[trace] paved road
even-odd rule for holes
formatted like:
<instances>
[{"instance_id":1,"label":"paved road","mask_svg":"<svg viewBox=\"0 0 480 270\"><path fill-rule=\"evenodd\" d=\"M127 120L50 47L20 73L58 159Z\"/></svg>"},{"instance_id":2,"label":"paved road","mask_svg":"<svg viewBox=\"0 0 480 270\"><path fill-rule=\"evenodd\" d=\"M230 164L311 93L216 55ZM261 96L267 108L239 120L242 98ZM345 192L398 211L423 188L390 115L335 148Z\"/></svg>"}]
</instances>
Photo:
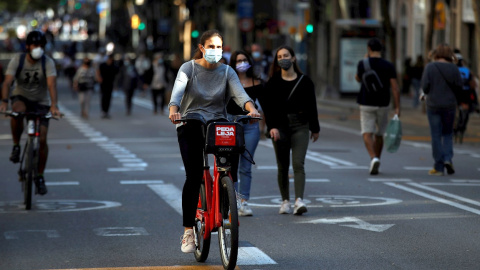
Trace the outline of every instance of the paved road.
<instances>
[{"instance_id":1,"label":"paved road","mask_svg":"<svg viewBox=\"0 0 480 270\"><path fill-rule=\"evenodd\" d=\"M307 185L305 196L310 211L302 216L278 215L280 197L277 186L274 155L271 142L262 140L256 154L251 200L254 216L241 218L240 236L241 244L238 269L250 270L257 269L478 269L480 206L480 150L474 141L455 146L455 165L458 172L451 176L436 177L426 175L432 165L430 145L423 140L404 140L398 153L384 153L378 177L367 174L369 161L359 134L354 108L346 119L344 110L325 106L320 108L322 130L319 142L310 145L306 163ZM184 176L174 128L165 116L153 114L148 100L137 97L132 116L126 117L121 96L115 97L110 120L99 119L98 96L94 96L90 120L79 119L78 103L63 90L60 99L65 118L60 121L51 121L50 146L51 155L46 176L49 194L35 197L32 211L23 210L20 200L22 196L16 176L17 166L7 161L11 146L7 119L0 119L0 169L2 173L0 195L0 269L222 269L215 235L207 263L196 263L192 255L180 253L181 217L180 197ZM60 79L60 88L65 87Z\"/></svg>"}]
</instances>

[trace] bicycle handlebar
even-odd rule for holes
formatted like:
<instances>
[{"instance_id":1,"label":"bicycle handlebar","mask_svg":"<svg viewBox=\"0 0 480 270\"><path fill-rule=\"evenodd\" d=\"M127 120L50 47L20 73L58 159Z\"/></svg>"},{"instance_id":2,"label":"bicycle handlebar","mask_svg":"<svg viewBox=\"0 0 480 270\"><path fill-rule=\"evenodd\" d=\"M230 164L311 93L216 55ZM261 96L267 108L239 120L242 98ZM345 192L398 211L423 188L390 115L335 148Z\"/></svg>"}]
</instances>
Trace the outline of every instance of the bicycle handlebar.
<instances>
[{"instance_id":1,"label":"bicycle handlebar","mask_svg":"<svg viewBox=\"0 0 480 270\"><path fill-rule=\"evenodd\" d=\"M17 117L22 115L37 116L43 118L49 119L51 118L57 120L58 120L64 116L64 114L60 114L60 117L53 116L51 113L51 112L46 113L32 112L18 112L10 111L6 111L4 112L0 112L2 114L4 114L11 117Z\"/></svg>"},{"instance_id":2,"label":"bicycle handlebar","mask_svg":"<svg viewBox=\"0 0 480 270\"><path fill-rule=\"evenodd\" d=\"M190 113L192 114L189 114L185 117L183 117L176 121L186 123L193 120L194 121L199 121L207 125L207 121L200 115L195 113ZM241 122L245 124L246 123L251 120L262 120L262 118L260 117L254 117L247 115L235 115L233 118L233 122L237 122L237 123ZM228 119L220 118L221 119L216 119L213 121L218 120L223 120L228 121Z\"/></svg>"}]
</instances>

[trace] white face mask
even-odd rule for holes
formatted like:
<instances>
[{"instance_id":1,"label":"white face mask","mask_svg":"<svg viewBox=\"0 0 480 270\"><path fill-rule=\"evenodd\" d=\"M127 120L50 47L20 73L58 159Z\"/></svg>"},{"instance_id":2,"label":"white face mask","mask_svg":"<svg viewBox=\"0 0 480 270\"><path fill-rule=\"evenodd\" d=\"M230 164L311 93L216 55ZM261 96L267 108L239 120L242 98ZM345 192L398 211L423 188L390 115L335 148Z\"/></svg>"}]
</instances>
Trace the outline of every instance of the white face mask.
<instances>
[{"instance_id":1,"label":"white face mask","mask_svg":"<svg viewBox=\"0 0 480 270\"><path fill-rule=\"evenodd\" d=\"M222 54L223 50L221 49L205 49L204 47L205 51L204 56L205 60L211 64L214 64L219 62L222 57Z\"/></svg>"},{"instance_id":2,"label":"white face mask","mask_svg":"<svg viewBox=\"0 0 480 270\"><path fill-rule=\"evenodd\" d=\"M37 48L32 49L30 54L32 58L36 60L40 59L43 55L44 52L42 48L40 47L35 47Z\"/></svg>"}]
</instances>

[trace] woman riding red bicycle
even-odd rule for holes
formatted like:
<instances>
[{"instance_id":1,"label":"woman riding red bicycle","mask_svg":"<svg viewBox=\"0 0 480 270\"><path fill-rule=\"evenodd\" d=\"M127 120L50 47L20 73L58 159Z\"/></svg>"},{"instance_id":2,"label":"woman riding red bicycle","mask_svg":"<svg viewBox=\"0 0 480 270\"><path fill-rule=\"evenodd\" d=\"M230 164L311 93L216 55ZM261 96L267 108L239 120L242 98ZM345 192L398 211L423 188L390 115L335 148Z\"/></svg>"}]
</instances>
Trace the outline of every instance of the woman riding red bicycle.
<instances>
[{"instance_id":1,"label":"woman riding red bicycle","mask_svg":"<svg viewBox=\"0 0 480 270\"><path fill-rule=\"evenodd\" d=\"M252 117L259 117L260 115L256 109L253 102L246 93L236 73L230 66L218 62L222 58L223 38L218 30L208 30L202 35L193 59L181 66L175 81L169 106L169 118L177 127L177 133L180 150L186 173L186 179L182 194L182 203L184 234L182 238L181 250L186 253L193 253L196 249L194 238L193 228L195 224L195 218L201 181L203 176L203 149L205 141L201 123L190 122L186 124L180 123L179 120L190 113L200 114L207 121L218 119L227 119L226 108L227 102L232 99Z\"/></svg>"}]
</instances>

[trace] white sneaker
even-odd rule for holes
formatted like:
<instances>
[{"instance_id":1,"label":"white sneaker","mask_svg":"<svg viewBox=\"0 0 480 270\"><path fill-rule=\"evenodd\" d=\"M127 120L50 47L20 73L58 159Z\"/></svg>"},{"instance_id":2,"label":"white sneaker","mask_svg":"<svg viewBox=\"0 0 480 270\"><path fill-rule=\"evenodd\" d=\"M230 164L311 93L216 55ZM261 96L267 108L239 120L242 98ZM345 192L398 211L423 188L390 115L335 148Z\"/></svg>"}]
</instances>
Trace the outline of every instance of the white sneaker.
<instances>
[{"instance_id":1,"label":"white sneaker","mask_svg":"<svg viewBox=\"0 0 480 270\"><path fill-rule=\"evenodd\" d=\"M284 200L281 205L279 212L281 214L289 214L291 211L291 207L289 201L290 200Z\"/></svg>"},{"instance_id":2,"label":"white sneaker","mask_svg":"<svg viewBox=\"0 0 480 270\"><path fill-rule=\"evenodd\" d=\"M296 215L301 215L307 211L306 205L301 198L297 198L294 205L294 209L293 214Z\"/></svg>"},{"instance_id":3,"label":"white sneaker","mask_svg":"<svg viewBox=\"0 0 480 270\"><path fill-rule=\"evenodd\" d=\"M238 211L238 214L241 216L252 216L253 214L253 212L249 206L246 200L241 203L241 206Z\"/></svg>"},{"instance_id":4,"label":"white sneaker","mask_svg":"<svg viewBox=\"0 0 480 270\"><path fill-rule=\"evenodd\" d=\"M192 253L194 252L196 248L194 238L194 234L192 229L187 229L181 237L181 251L185 253Z\"/></svg>"},{"instance_id":5,"label":"white sneaker","mask_svg":"<svg viewBox=\"0 0 480 270\"><path fill-rule=\"evenodd\" d=\"M370 174L373 175L377 175L379 171L378 171L380 164L380 160L376 157L372 159L370 165Z\"/></svg>"}]
</instances>

